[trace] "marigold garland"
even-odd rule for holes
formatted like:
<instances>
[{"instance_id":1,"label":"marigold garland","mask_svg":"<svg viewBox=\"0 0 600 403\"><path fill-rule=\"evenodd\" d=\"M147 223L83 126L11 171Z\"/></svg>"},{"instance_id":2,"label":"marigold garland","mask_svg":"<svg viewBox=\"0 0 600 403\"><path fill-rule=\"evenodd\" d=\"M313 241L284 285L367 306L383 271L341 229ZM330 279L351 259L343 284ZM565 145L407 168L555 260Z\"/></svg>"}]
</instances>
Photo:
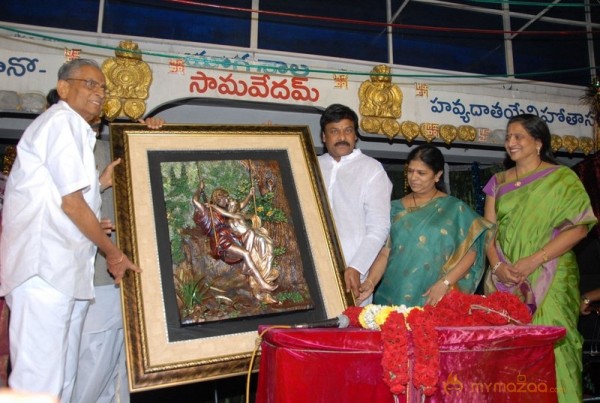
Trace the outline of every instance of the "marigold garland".
<instances>
[{"instance_id":1,"label":"marigold garland","mask_svg":"<svg viewBox=\"0 0 600 403\"><path fill-rule=\"evenodd\" d=\"M349 307L343 312L350 320L350 326L374 330L381 330L383 349L382 359L383 379L393 394L405 394L412 376L412 384L426 396L432 396L437 389L439 374L439 352L437 327L489 326L513 324L526 324L531 322L531 314L528 308L513 294L502 292L496 292L486 297L480 295L466 294L453 290L444 297L435 307L430 305L424 307L386 306L371 304L365 307ZM412 375L409 367L411 355L413 364Z\"/></svg>"}]
</instances>

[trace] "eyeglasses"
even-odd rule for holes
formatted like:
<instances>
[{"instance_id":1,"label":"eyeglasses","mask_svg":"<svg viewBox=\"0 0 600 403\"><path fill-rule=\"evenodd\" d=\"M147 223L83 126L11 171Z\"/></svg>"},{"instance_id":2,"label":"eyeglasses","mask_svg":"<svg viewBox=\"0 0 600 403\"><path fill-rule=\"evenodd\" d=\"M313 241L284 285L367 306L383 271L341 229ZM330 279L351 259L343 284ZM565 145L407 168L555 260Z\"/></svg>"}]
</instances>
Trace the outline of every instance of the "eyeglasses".
<instances>
[{"instance_id":1,"label":"eyeglasses","mask_svg":"<svg viewBox=\"0 0 600 403\"><path fill-rule=\"evenodd\" d=\"M106 92L107 88L106 84L102 84L92 79L67 78L65 81L79 81L84 82L85 87L90 90L97 90L99 87L102 92Z\"/></svg>"}]
</instances>

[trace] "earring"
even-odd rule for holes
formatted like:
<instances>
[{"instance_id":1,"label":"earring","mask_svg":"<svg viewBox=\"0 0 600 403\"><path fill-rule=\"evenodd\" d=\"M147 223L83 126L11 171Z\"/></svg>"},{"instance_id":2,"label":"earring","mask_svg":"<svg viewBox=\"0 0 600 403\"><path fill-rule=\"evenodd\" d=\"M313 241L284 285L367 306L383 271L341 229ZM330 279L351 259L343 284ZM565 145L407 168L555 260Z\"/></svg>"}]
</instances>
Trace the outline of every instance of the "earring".
<instances>
[{"instance_id":1,"label":"earring","mask_svg":"<svg viewBox=\"0 0 600 403\"><path fill-rule=\"evenodd\" d=\"M540 153L541 148L537 148L537 154L539 157Z\"/></svg>"}]
</instances>

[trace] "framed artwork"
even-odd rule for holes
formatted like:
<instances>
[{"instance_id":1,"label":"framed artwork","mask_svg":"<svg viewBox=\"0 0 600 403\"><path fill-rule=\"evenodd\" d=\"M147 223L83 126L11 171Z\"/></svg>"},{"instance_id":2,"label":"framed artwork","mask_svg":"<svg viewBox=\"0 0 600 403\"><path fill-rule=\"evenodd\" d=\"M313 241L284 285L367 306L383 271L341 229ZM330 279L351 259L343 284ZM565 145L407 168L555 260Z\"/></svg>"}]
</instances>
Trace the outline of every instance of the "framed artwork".
<instances>
[{"instance_id":1,"label":"framed artwork","mask_svg":"<svg viewBox=\"0 0 600 403\"><path fill-rule=\"evenodd\" d=\"M344 265L309 130L306 126L165 125L157 131L138 124L111 124L110 135L113 158L122 157L122 163L115 168L114 182L117 240L119 246L144 272L126 274L122 286L123 308L130 390L137 391L244 374L259 367L249 368L260 326L284 326L321 320L339 315L352 301L344 291L342 273Z\"/></svg>"}]
</instances>

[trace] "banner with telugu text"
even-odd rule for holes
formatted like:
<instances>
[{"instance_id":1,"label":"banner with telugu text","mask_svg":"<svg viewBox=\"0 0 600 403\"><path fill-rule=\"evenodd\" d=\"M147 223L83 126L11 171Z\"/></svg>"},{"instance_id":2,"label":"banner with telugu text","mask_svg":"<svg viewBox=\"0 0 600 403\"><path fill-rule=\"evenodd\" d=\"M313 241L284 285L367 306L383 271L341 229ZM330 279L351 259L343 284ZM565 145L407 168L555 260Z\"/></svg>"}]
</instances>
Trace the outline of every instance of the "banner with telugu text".
<instances>
[{"instance_id":1,"label":"banner with telugu text","mask_svg":"<svg viewBox=\"0 0 600 403\"><path fill-rule=\"evenodd\" d=\"M359 86L369 79L369 73L375 64L357 63L352 65L320 60L310 61L304 56L279 56L244 53L243 48L238 51L187 46L168 46L161 44L140 42L139 46L144 61L149 65L153 75L149 97L146 101L146 111L150 112L158 106L184 98L197 97L315 106L323 108L332 103L343 103L359 111ZM478 130L478 142L502 143L507 119L519 113L531 113L539 115L549 124L552 134L585 137L593 137L593 118L587 106L583 105L573 88L565 88L566 96L553 86L540 83L534 86L535 91L525 91L497 80L493 82L472 80L472 85L461 85L438 80L402 77L400 68L392 67L392 83L402 91L401 115L397 122L411 121L425 127L438 125L471 126ZM15 33L12 39L0 51L0 90L21 94L35 92L45 94L55 86L58 68L64 61L74 57L92 58L101 63L114 55L114 48L118 46L118 41L104 38L87 39L95 46L75 45L67 42L50 41Z\"/></svg>"}]
</instances>

